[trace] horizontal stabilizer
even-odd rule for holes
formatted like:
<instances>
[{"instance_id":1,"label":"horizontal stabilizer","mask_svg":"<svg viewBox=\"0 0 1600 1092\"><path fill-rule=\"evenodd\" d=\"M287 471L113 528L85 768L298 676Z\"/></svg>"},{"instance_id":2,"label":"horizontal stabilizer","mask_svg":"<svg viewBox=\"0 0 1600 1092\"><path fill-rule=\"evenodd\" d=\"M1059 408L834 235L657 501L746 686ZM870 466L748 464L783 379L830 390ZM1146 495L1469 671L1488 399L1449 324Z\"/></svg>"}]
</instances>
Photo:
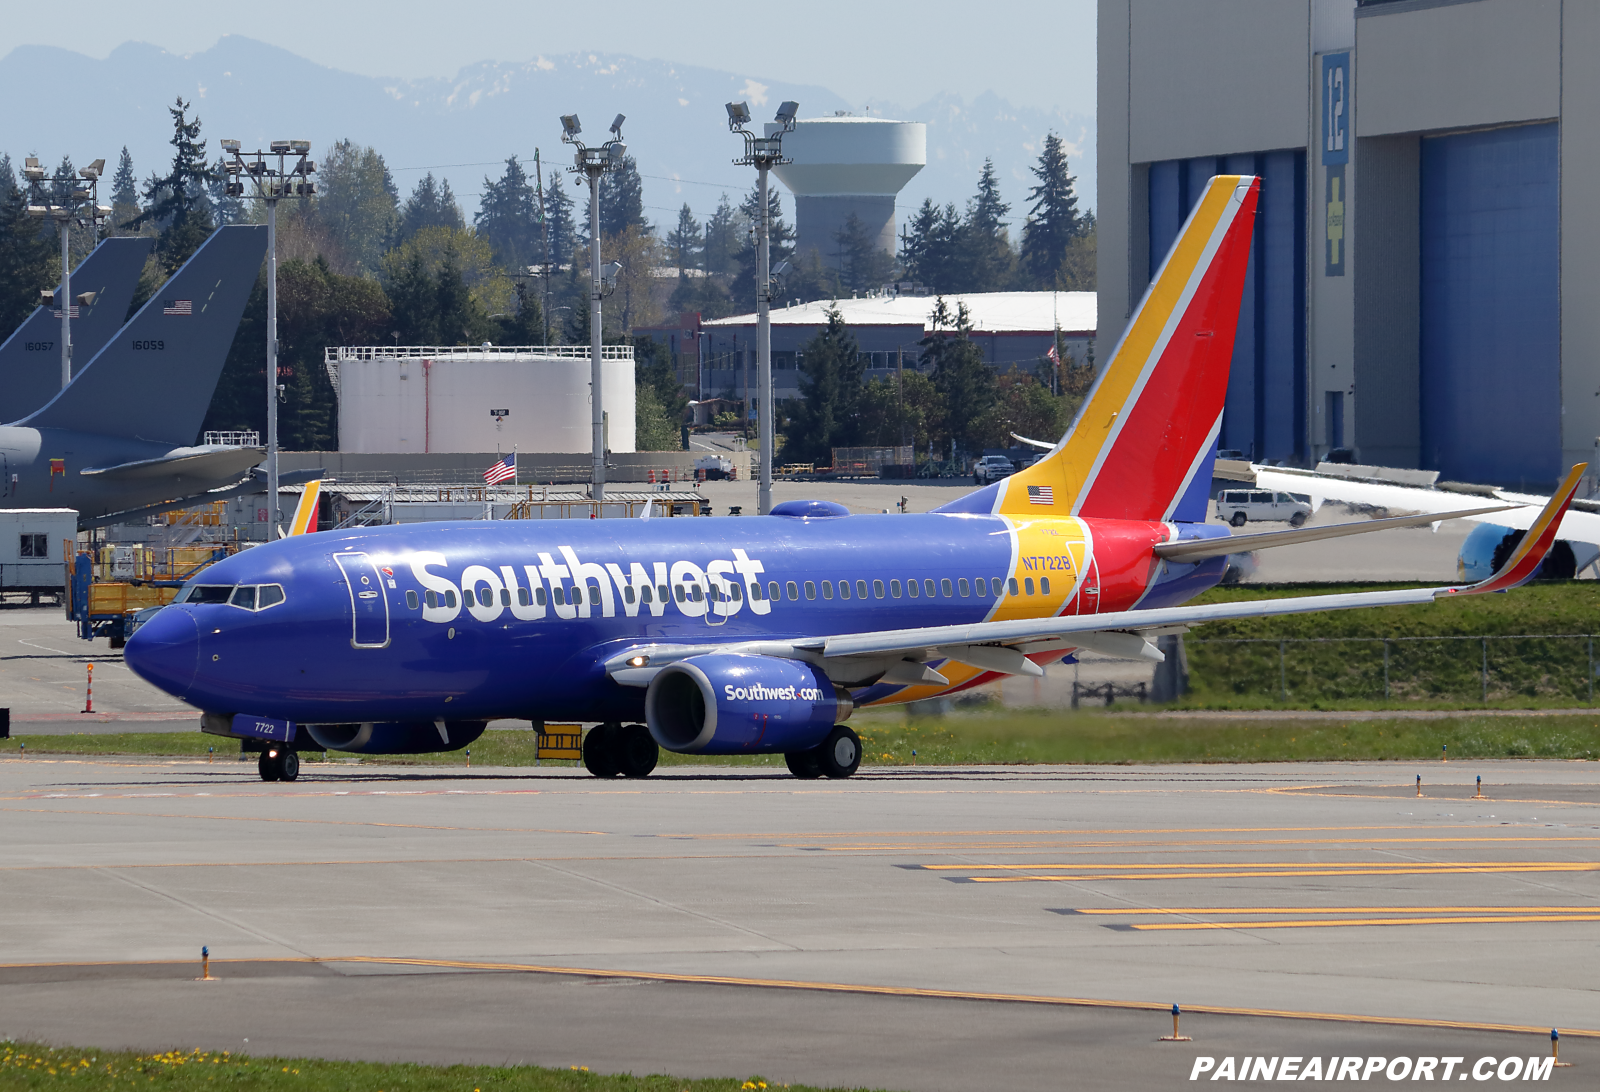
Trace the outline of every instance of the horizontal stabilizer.
<instances>
[{"instance_id":1,"label":"horizontal stabilizer","mask_svg":"<svg viewBox=\"0 0 1600 1092\"><path fill-rule=\"evenodd\" d=\"M1190 562L1228 554L1349 536L1388 529L1423 526L1442 521L1515 509L1518 505L1500 505L1489 507L1443 513L1417 515L1319 527L1311 527L1217 538L1182 540L1158 544L1153 548L1155 555L1172 560Z\"/></svg>"},{"instance_id":2,"label":"horizontal stabilizer","mask_svg":"<svg viewBox=\"0 0 1600 1092\"><path fill-rule=\"evenodd\" d=\"M177 448L160 457L80 470L81 475L120 481L134 481L164 478L197 482L220 482L238 478L265 457L265 448L209 445L205 446Z\"/></svg>"},{"instance_id":3,"label":"horizontal stabilizer","mask_svg":"<svg viewBox=\"0 0 1600 1092\"><path fill-rule=\"evenodd\" d=\"M266 227L236 224L218 229L54 399L18 424L164 442L177 446L195 443L266 251Z\"/></svg>"},{"instance_id":4,"label":"horizontal stabilizer","mask_svg":"<svg viewBox=\"0 0 1600 1092\"><path fill-rule=\"evenodd\" d=\"M80 528L85 530L124 523L156 513L193 507L243 496L264 495L267 491L265 472L253 467L250 476L243 482L188 495L177 496L161 502L79 521ZM280 486L287 487L300 484L323 475L324 469L285 472L280 478Z\"/></svg>"}]
</instances>

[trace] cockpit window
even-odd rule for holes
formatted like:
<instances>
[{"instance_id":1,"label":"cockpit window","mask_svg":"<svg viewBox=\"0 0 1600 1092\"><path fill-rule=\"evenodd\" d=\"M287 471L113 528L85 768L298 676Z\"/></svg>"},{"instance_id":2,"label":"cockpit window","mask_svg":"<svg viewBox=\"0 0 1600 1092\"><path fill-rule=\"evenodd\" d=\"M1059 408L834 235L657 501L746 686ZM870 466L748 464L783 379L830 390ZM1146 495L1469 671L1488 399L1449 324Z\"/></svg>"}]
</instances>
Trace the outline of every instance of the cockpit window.
<instances>
[{"instance_id":1,"label":"cockpit window","mask_svg":"<svg viewBox=\"0 0 1600 1092\"><path fill-rule=\"evenodd\" d=\"M282 587L276 584L259 586L256 610L263 610L284 601L285 597Z\"/></svg>"},{"instance_id":2,"label":"cockpit window","mask_svg":"<svg viewBox=\"0 0 1600 1092\"><path fill-rule=\"evenodd\" d=\"M253 611L256 607L256 594L257 590L255 586L240 586L235 588L229 600L230 605Z\"/></svg>"},{"instance_id":3,"label":"cockpit window","mask_svg":"<svg viewBox=\"0 0 1600 1092\"><path fill-rule=\"evenodd\" d=\"M176 601L194 604L219 603L227 603L234 589L232 586L193 585Z\"/></svg>"}]
</instances>

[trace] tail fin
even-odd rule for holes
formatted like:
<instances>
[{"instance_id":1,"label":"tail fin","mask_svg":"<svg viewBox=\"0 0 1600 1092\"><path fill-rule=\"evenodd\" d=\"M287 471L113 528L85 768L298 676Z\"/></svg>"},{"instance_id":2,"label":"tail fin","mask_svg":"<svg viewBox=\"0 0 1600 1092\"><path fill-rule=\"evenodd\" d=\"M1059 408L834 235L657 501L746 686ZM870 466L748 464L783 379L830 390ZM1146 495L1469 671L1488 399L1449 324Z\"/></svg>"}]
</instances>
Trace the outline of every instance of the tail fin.
<instances>
[{"instance_id":1,"label":"tail fin","mask_svg":"<svg viewBox=\"0 0 1600 1092\"><path fill-rule=\"evenodd\" d=\"M1070 514L1108 518L1161 520L1173 518L1190 488L1207 489L1224 403L1259 190L1257 177L1224 175L1212 178L1149 288L1068 434L1038 463L998 483L992 512L1014 514Z\"/></svg>"},{"instance_id":2,"label":"tail fin","mask_svg":"<svg viewBox=\"0 0 1600 1092\"><path fill-rule=\"evenodd\" d=\"M1471 594L1504 591L1517 587L1531 580L1543 559L1556 541L1562 520L1583 479L1588 464L1579 464L1574 466L1497 572L1475 585L1450 589L1450 593Z\"/></svg>"},{"instance_id":3,"label":"tail fin","mask_svg":"<svg viewBox=\"0 0 1600 1092\"><path fill-rule=\"evenodd\" d=\"M118 237L102 241L71 274L72 294L96 292L94 303L74 307L70 325L76 371L81 371L123 324L147 255L156 240L148 237ZM60 285L56 287L54 304L37 309L0 347L0 423L12 422L41 408L62 390L60 364Z\"/></svg>"},{"instance_id":4,"label":"tail fin","mask_svg":"<svg viewBox=\"0 0 1600 1092\"><path fill-rule=\"evenodd\" d=\"M195 443L265 253L266 227L231 226L218 229L67 386L48 405L17 423L37 428L56 428L187 445Z\"/></svg>"},{"instance_id":5,"label":"tail fin","mask_svg":"<svg viewBox=\"0 0 1600 1092\"><path fill-rule=\"evenodd\" d=\"M318 501L320 494L321 480L313 480L305 483L303 493L292 518L288 529L284 537L289 537L311 533L316 530Z\"/></svg>"}]
</instances>

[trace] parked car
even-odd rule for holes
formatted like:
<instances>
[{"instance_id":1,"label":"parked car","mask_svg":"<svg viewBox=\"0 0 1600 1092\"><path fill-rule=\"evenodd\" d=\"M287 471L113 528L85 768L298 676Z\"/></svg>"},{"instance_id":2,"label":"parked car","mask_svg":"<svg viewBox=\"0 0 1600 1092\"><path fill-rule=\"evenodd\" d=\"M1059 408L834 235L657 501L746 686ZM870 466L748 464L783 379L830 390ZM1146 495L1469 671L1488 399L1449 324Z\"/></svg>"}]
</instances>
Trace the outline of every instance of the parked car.
<instances>
[{"instance_id":1,"label":"parked car","mask_svg":"<svg viewBox=\"0 0 1600 1092\"><path fill-rule=\"evenodd\" d=\"M1001 479L1015 473L1015 466L1009 457L998 455L987 455L978 460L974 468L974 484L983 484Z\"/></svg>"},{"instance_id":2,"label":"parked car","mask_svg":"<svg viewBox=\"0 0 1600 1092\"><path fill-rule=\"evenodd\" d=\"M1240 489L1222 491L1217 502L1217 517L1238 528L1249 521L1268 522L1288 522L1293 528L1303 525L1312 513L1311 505L1287 493Z\"/></svg>"}]
</instances>

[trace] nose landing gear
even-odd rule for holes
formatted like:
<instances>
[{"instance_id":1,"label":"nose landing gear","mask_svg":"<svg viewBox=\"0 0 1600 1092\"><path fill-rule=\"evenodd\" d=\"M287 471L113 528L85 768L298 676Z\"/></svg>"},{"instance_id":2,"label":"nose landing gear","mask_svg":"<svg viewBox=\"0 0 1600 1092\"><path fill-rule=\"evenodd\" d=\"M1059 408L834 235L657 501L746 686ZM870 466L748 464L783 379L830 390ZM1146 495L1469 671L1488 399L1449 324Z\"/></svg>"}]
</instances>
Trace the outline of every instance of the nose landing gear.
<instances>
[{"instance_id":1,"label":"nose landing gear","mask_svg":"<svg viewBox=\"0 0 1600 1092\"><path fill-rule=\"evenodd\" d=\"M272 748L261 753L258 759L258 770L261 780L268 782L277 781L295 781L299 777L300 761L297 752L291 749Z\"/></svg>"}]
</instances>

